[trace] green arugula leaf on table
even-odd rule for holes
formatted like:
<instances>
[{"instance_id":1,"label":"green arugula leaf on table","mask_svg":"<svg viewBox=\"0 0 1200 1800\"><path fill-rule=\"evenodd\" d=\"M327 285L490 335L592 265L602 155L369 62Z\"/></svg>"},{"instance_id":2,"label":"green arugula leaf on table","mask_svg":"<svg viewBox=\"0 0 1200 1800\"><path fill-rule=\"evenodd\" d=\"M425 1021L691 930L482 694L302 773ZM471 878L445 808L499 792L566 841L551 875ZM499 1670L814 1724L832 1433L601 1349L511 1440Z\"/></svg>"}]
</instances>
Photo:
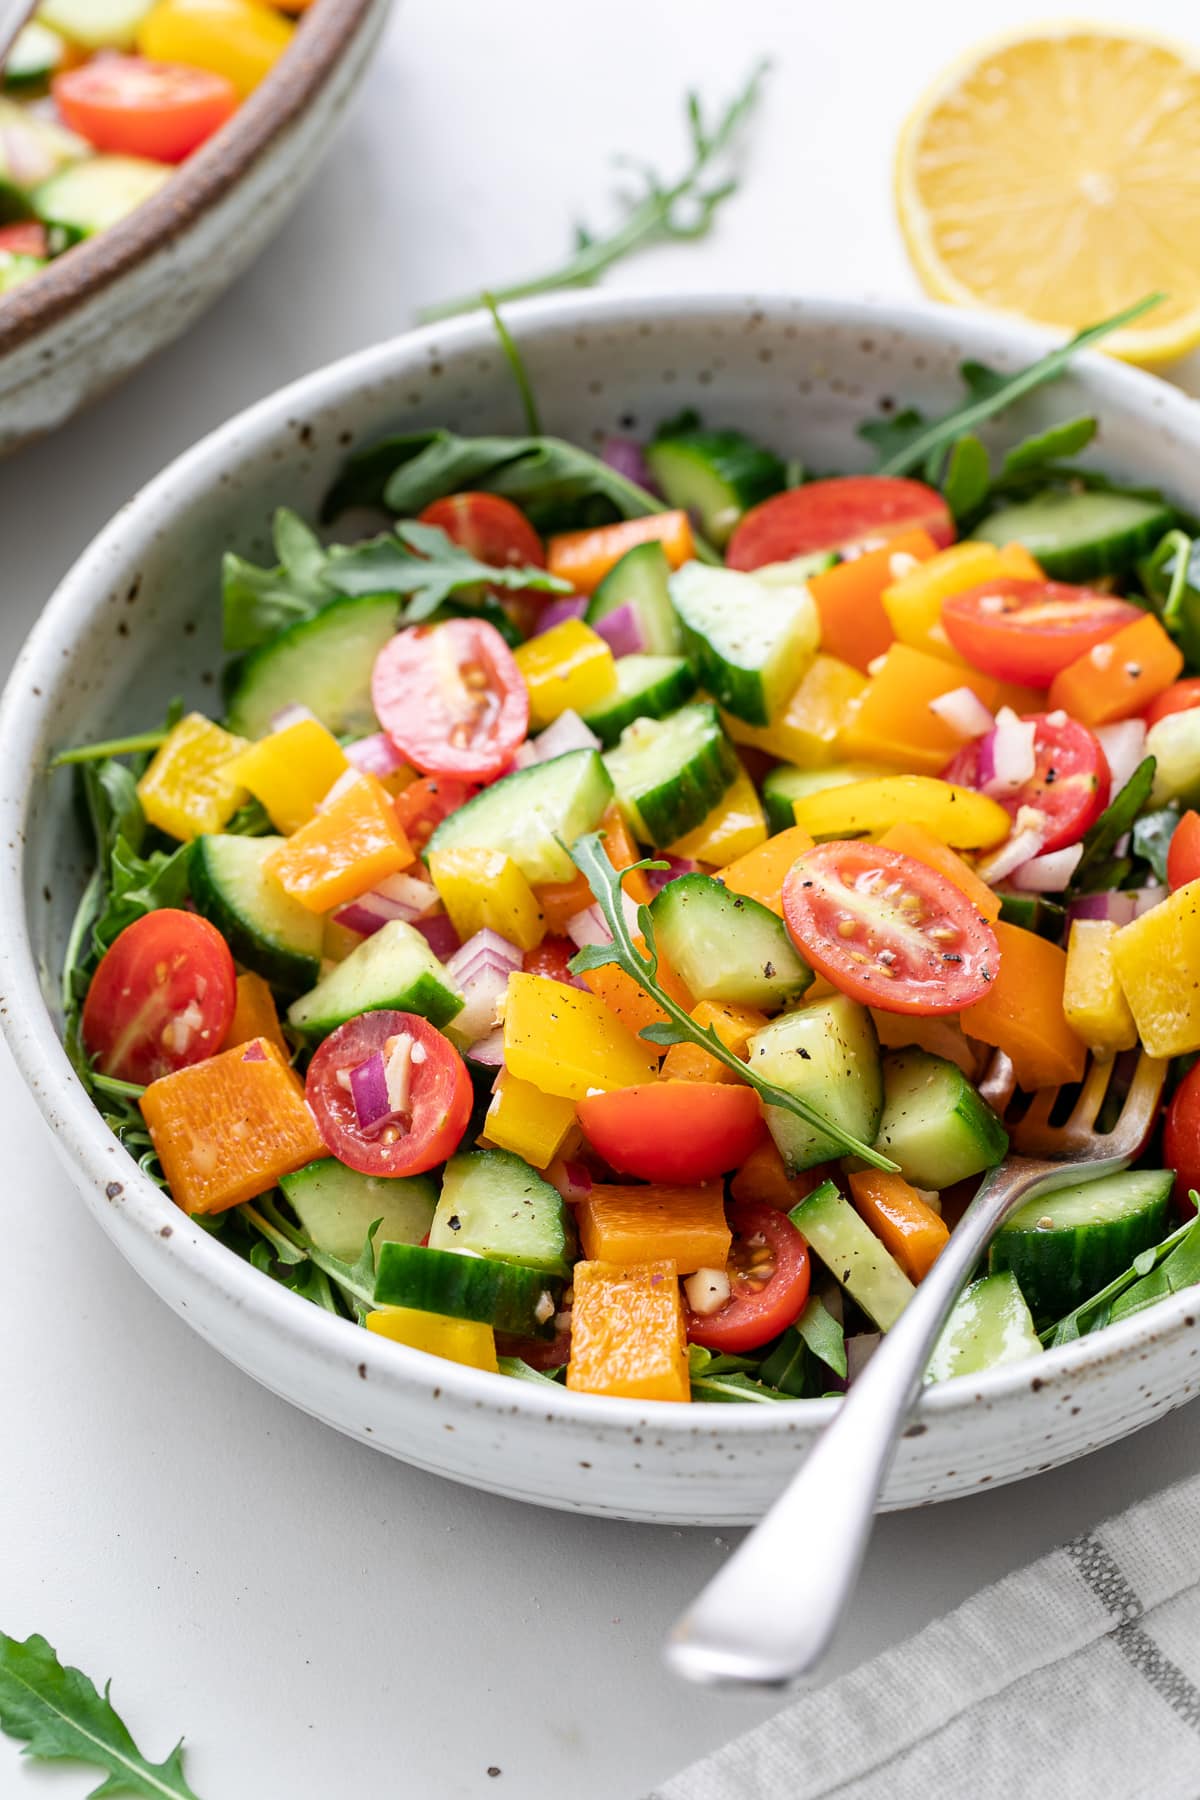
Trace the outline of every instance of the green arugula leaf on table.
<instances>
[{"instance_id":1,"label":"green arugula leaf on table","mask_svg":"<svg viewBox=\"0 0 1200 1800\"><path fill-rule=\"evenodd\" d=\"M1138 1255L1128 1269L1062 1319L1051 1324L1039 1335L1049 1349L1069 1343L1200 1281L1200 1214L1187 1220L1160 1244L1152 1246Z\"/></svg>"},{"instance_id":2,"label":"green arugula leaf on table","mask_svg":"<svg viewBox=\"0 0 1200 1800\"><path fill-rule=\"evenodd\" d=\"M199 1800L184 1774L182 1739L161 1763L152 1763L143 1756L128 1729L111 1704L108 1684L101 1695L91 1680L78 1669L63 1665L46 1639L36 1633L22 1642L0 1632L0 1730L25 1744L25 1755L36 1761L74 1760L106 1772L106 1779L92 1791L92 1800L121 1796L145 1797L149 1800Z\"/></svg>"},{"instance_id":3,"label":"green arugula leaf on table","mask_svg":"<svg viewBox=\"0 0 1200 1800\"><path fill-rule=\"evenodd\" d=\"M1129 871L1128 859L1115 857L1115 848L1119 841L1134 829L1135 822L1148 800L1153 785L1156 763L1153 755L1145 758L1084 837L1082 855L1067 891L1067 897L1103 891L1118 886Z\"/></svg>"},{"instance_id":4,"label":"green arugula leaf on table","mask_svg":"<svg viewBox=\"0 0 1200 1800\"><path fill-rule=\"evenodd\" d=\"M841 1154L857 1155L874 1167L893 1173L898 1166L804 1101L769 1082L727 1048L712 1027L700 1027L657 981L658 962L653 921L647 905L637 907L637 930L645 944L644 953L637 948L622 903L622 881L631 870L615 871L604 852L602 831L582 835L568 853L587 881L612 937L609 943L589 945L577 952L568 965L575 974L613 963L631 977L668 1014L668 1020L643 1027L640 1037L659 1046L693 1042L710 1053L757 1091L764 1103L789 1111L839 1144ZM635 869L663 869L666 863L649 858L631 866Z\"/></svg>"}]
</instances>

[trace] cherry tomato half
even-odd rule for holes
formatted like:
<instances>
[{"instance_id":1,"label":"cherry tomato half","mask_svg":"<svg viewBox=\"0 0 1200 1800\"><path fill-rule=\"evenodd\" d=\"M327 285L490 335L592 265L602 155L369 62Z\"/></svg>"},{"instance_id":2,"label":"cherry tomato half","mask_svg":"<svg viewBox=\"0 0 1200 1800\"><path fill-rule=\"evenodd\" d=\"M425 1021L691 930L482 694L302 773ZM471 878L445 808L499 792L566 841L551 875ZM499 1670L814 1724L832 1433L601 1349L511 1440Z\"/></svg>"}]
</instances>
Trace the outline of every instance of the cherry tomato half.
<instances>
[{"instance_id":1,"label":"cherry tomato half","mask_svg":"<svg viewBox=\"0 0 1200 1800\"><path fill-rule=\"evenodd\" d=\"M563 937L547 936L540 944L525 952L523 958L523 971L573 985L574 979L568 965L577 948L572 941Z\"/></svg>"},{"instance_id":2,"label":"cherry tomato half","mask_svg":"<svg viewBox=\"0 0 1200 1800\"><path fill-rule=\"evenodd\" d=\"M384 1177L412 1176L433 1168L454 1153L467 1128L473 1102L472 1082L463 1059L443 1035L419 1015L381 1009L363 1014L337 1028L314 1052L306 1077L306 1097L328 1150L343 1164L363 1174ZM384 1048L390 1038L404 1033L413 1038L425 1055L411 1064L410 1113L406 1129L389 1127L372 1137L359 1126L352 1096L338 1077Z\"/></svg>"},{"instance_id":3,"label":"cherry tomato half","mask_svg":"<svg viewBox=\"0 0 1200 1800\"><path fill-rule=\"evenodd\" d=\"M1107 759L1099 740L1090 730L1065 715L1041 713L1023 716L1035 721L1035 775L1013 794L1000 797L1000 804L1015 818L1023 806L1041 811L1049 823L1042 851L1047 853L1076 843L1097 819L1110 800L1111 777ZM961 750L944 772L943 779L967 787L975 786L980 745L972 743Z\"/></svg>"},{"instance_id":4,"label":"cherry tomato half","mask_svg":"<svg viewBox=\"0 0 1200 1800\"><path fill-rule=\"evenodd\" d=\"M966 895L944 876L907 855L864 841L833 841L804 852L792 866L783 883L783 914L790 936L814 968L842 992L870 1006L897 1013L930 1015L956 1012L982 998L999 967L1000 949L990 925L975 911Z\"/></svg>"},{"instance_id":5,"label":"cherry tomato half","mask_svg":"<svg viewBox=\"0 0 1200 1800\"><path fill-rule=\"evenodd\" d=\"M546 556L541 540L531 524L514 504L503 497L485 492L466 491L435 500L419 514L420 522L440 527L456 543L482 562L494 567L515 566L545 568Z\"/></svg>"},{"instance_id":6,"label":"cherry tomato half","mask_svg":"<svg viewBox=\"0 0 1200 1800\"><path fill-rule=\"evenodd\" d=\"M397 633L377 656L372 673L372 701L380 722L400 753L422 772L485 781L503 770L526 735L529 719L529 693L510 650L495 627L480 619L455 619L433 626L415 626Z\"/></svg>"},{"instance_id":7,"label":"cherry tomato half","mask_svg":"<svg viewBox=\"0 0 1200 1800\"><path fill-rule=\"evenodd\" d=\"M52 83L53 98L65 123L99 150L134 155L170 163L182 161L231 117L238 107L238 93L229 79L209 70L176 63L150 61L142 57L113 55L95 59L55 77Z\"/></svg>"},{"instance_id":8,"label":"cherry tomato half","mask_svg":"<svg viewBox=\"0 0 1200 1800\"><path fill-rule=\"evenodd\" d=\"M1175 713L1194 709L1200 705L1200 677L1187 677L1174 683L1151 701L1142 716L1148 728L1159 722L1163 718Z\"/></svg>"},{"instance_id":9,"label":"cherry tomato half","mask_svg":"<svg viewBox=\"0 0 1200 1800\"><path fill-rule=\"evenodd\" d=\"M817 552L876 546L903 531L924 528L941 548L955 541L953 518L941 494L921 482L892 476L851 476L815 481L773 497L748 511L735 530L726 552L727 565L743 571Z\"/></svg>"},{"instance_id":10,"label":"cherry tomato half","mask_svg":"<svg viewBox=\"0 0 1200 1800\"><path fill-rule=\"evenodd\" d=\"M399 822L413 848L422 852L437 826L474 796L479 789L451 776L419 777L400 792L394 803Z\"/></svg>"},{"instance_id":11,"label":"cherry tomato half","mask_svg":"<svg viewBox=\"0 0 1200 1800\"><path fill-rule=\"evenodd\" d=\"M1200 813L1190 810L1183 814L1170 839L1167 860L1167 877L1171 893L1200 878Z\"/></svg>"},{"instance_id":12,"label":"cherry tomato half","mask_svg":"<svg viewBox=\"0 0 1200 1800\"><path fill-rule=\"evenodd\" d=\"M1176 1172L1174 1196L1177 1209L1184 1218L1191 1216L1196 1210L1190 1198L1191 1189L1200 1190L1200 1064L1195 1064L1180 1082L1167 1110L1163 1139L1163 1154L1166 1165Z\"/></svg>"},{"instance_id":13,"label":"cherry tomato half","mask_svg":"<svg viewBox=\"0 0 1200 1800\"><path fill-rule=\"evenodd\" d=\"M685 1307L688 1340L715 1351L739 1354L758 1348L793 1323L807 1302L810 1283L810 1259L807 1245L786 1214L761 1202L743 1201L730 1208L729 1221L735 1234L726 1271L731 1283L731 1298L719 1312L704 1317Z\"/></svg>"},{"instance_id":14,"label":"cherry tomato half","mask_svg":"<svg viewBox=\"0 0 1200 1800\"><path fill-rule=\"evenodd\" d=\"M1057 674L1084 653L1142 615L1139 608L1119 598L1081 587L1049 581L1004 577L948 597L942 605L942 625L951 643L973 666L999 680L1040 688L1048 687Z\"/></svg>"},{"instance_id":15,"label":"cherry tomato half","mask_svg":"<svg viewBox=\"0 0 1200 1800\"><path fill-rule=\"evenodd\" d=\"M163 908L144 915L124 929L106 952L92 978L82 1016L83 1042L102 1074L145 1085L218 1053L228 1032L236 1003L236 975L232 955L221 933L203 917L182 910Z\"/></svg>"},{"instance_id":16,"label":"cherry tomato half","mask_svg":"<svg viewBox=\"0 0 1200 1800\"><path fill-rule=\"evenodd\" d=\"M578 1120L591 1146L617 1171L656 1183L685 1184L708 1181L741 1164L765 1135L766 1128L756 1093L746 1086L720 1083L704 1084L667 1080L594 1094L578 1102Z\"/></svg>"},{"instance_id":17,"label":"cherry tomato half","mask_svg":"<svg viewBox=\"0 0 1200 1800\"><path fill-rule=\"evenodd\" d=\"M23 221L0 226L0 253L46 258L49 253L48 235L44 225L36 221Z\"/></svg>"}]
</instances>

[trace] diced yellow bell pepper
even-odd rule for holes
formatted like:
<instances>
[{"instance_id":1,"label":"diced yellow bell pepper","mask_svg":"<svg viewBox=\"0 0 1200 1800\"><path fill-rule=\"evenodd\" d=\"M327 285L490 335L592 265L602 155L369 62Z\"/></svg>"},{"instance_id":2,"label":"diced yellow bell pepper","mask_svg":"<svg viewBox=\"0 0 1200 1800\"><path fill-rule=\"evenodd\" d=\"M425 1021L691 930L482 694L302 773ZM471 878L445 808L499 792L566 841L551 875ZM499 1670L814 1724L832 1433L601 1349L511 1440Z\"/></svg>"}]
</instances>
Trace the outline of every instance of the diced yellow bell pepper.
<instances>
[{"instance_id":1,"label":"diced yellow bell pepper","mask_svg":"<svg viewBox=\"0 0 1200 1800\"><path fill-rule=\"evenodd\" d=\"M957 849L985 849L1002 841L1011 831L1011 817L996 801L975 791L928 776L895 775L824 789L794 802L795 823L815 838L836 838L883 831L904 820L922 826L943 842Z\"/></svg>"},{"instance_id":2,"label":"diced yellow bell pepper","mask_svg":"<svg viewBox=\"0 0 1200 1800\"><path fill-rule=\"evenodd\" d=\"M1165 1057L1187 1054L1200 1048L1200 986L1194 973L1200 965L1200 880L1181 887L1171 896L1116 932L1111 945L1116 971L1144 1047L1152 1056Z\"/></svg>"},{"instance_id":3,"label":"diced yellow bell pepper","mask_svg":"<svg viewBox=\"0 0 1200 1800\"><path fill-rule=\"evenodd\" d=\"M258 740L232 762L229 772L261 802L277 831L289 835L315 816L318 804L351 765L334 737L318 720L306 718Z\"/></svg>"},{"instance_id":4,"label":"diced yellow bell pepper","mask_svg":"<svg viewBox=\"0 0 1200 1800\"><path fill-rule=\"evenodd\" d=\"M1109 920L1075 920L1070 930L1063 1000L1065 1017L1078 1036L1097 1054L1107 1056L1136 1046L1138 1029L1119 981L1113 954L1113 946L1119 927Z\"/></svg>"},{"instance_id":5,"label":"diced yellow bell pepper","mask_svg":"<svg viewBox=\"0 0 1200 1800\"><path fill-rule=\"evenodd\" d=\"M384 1307L366 1314L365 1325L368 1330L396 1342L463 1365L493 1372L499 1372L492 1326L473 1321L453 1318L404 1307Z\"/></svg>"},{"instance_id":6,"label":"diced yellow bell pepper","mask_svg":"<svg viewBox=\"0 0 1200 1800\"><path fill-rule=\"evenodd\" d=\"M531 1083L543 1093L579 1101L591 1093L632 1086L657 1079L658 1059L653 1046L640 1040L622 1024L605 1001L591 993L518 970L509 977L504 1006L504 1050L506 1067L520 1079Z\"/></svg>"},{"instance_id":7,"label":"diced yellow bell pepper","mask_svg":"<svg viewBox=\"0 0 1200 1800\"><path fill-rule=\"evenodd\" d=\"M547 1094L503 1068L497 1076L483 1129L484 1135L491 1144L520 1156L534 1167L544 1169L559 1153L576 1124L576 1108L573 1100Z\"/></svg>"},{"instance_id":8,"label":"diced yellow bell pepper","mask_svg":"<svg viewBox=\"0 0 1200 1800\"><path fill-rule=\"evenodd\" d=\"M586 714L616 689L615 664L611 649L604 639L580 620L568 620L526 641L513 655L529 691L531 729L547 726L567 709Z\"/></svg>"},{"instance_id":9,"label":"diced yellow bell pepper","mask_svg":"<svg viewBox=\"0 0 1200 1800\"><path fill-rule=\"evenodd\" d=\"M536 946L545 934L545 917L531 886L515 862L503 851L465 848L431 852L429 859L429 872L458 935L464 942L481 929L492 929L524 951Z\"/></svg>"},{"instance_id":10,"label":"diced yellow bell pepper","mask_svg":"<svg viewBox=\"0 0 1200 1800\"><path fill-rule=\"evenodd\" d=\"M764 813L754 786L744 768L739 773L717 806L697 827L668 847L665 854L697 860L718 867L723 867L764 843L768 835Z\"/></svg>"},{"instance_id":11,"label":"diced yellow bell pepper","mask_svg":"<svg viewBox=\"0 0 1200 1800\"><path fill-rule=\"evenodd\" d=\"M676 1266L670 1261L655 1261L627 1267L581 1260L575 1267L571 1349L566 1385L572 1390L644 1400L691 1401L685 1326Z\"/></svg>"},{"instance_id":12,"label":"diced yellow bell pepper","mask_svg":"<svg viewBox=\"0 0 1200 1800\"><path fill-rule=\"evenodd\" d=\"M782 917L782 884L796 858L805 851L813 847L813 839L796 825L786 829L724 867L719 878L729 890L754 899Z\"/></svg>"},{"instance_id":13,"label":"diced yellow bell pepper","mask_svg":"<svg viewBox=\"0 0 1200 1800\"><path fill-rule=\"evenodd\" d=\"M838 759L840 736L854 706L869 685L866 677L857 669L835 657L821 653L816 655L791 697L782 715L767 727L753 727L722 712L722 722L728 735L737 743L756 748L802 768L826 767Z\"/></svg>"},{"instance_id":14,"label":"diced yellow bell pepper","mask_svg":"<svg viewBox=\"0 0 1200 1800\"><path fill-rule=\"evenodd\" d=\"M723 1002L703 1001L691 1009L691 1018L704 1029L712 1028L721 1042L745 1061L750 1037L767 1025L767 1017L753 1008ZM700 1046L692 1043L683 1043L670 1046L660 1069L663 1079L724 1082L732 1083L738 1080L736 1073Z\"/></svg>"},{"instance_id":15,"label":"diced yellow bell pepper","mask_svg":"<svg viewBox=\"0 0 1200 1800\"><path fill-rule=\"evenodd\" d=\"M723 1184L717 1183L706 1186L630 1185L594 1185L575 1211L584 1257L593 1262L627 1265L669 1257L680 1276L705 1268L723 1269L728 1259L732 1236L725 1215Z\"/></svg>"},{"instance_id":16,"label":"diced yellow bell pepper","mask_svg":"<svg viewBox=\"0 0 1200 1800\"><path fill-rule=\"evenodd\" d=\"M148 822L180 841L188 841L203 833L218 833L249 796L230 768L231 762L248 746L245 739L232 735L199 713L186 714L171 730L138 783L136 789Z\"/></svg>"},{"instance_id":17,"label":"diced yellow bell pepper","mask_svg":"<svg viewBox=\"0 0 1200 1800\"><path fill-rule=\"evenodd\" d=\"M263 80L290 43L295 27L274 9L258 0L159 0L139 27L136 45L143 56L155 61L182 64L210 70L227 77L243 98Z\"/></svg>"},{"instance_id":18,"label":"diced yellow bell pepper","mask_svg":"<svg viewBox=\"0 0 1200 1800\"><path fill-rule=\"evenodd\" d=\"M989 544L970 540L954 544L921 564L883 591L882 602L899 642L966 668L967 662L951 644L942 625L942 605L946 598L1013 573L1004 566L1002 551Z\"/></svg>"}]
</instances>

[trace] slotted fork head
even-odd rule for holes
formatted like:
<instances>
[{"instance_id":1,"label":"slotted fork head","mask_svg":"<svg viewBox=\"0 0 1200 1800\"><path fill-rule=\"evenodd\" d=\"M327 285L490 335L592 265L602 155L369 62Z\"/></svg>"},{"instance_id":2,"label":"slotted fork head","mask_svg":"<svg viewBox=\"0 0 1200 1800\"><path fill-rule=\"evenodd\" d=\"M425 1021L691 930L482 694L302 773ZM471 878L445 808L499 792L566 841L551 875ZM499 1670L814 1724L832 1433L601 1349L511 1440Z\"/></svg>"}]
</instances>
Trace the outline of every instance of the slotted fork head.
<instances>
[{"instance_id":1,"label":"slotted fork head","mask_svg":"<svg viewBox=\"0 0 1200 1800\"><path fill-rule=\"evenodd\" d=\"M1128 1089L1111 1131L1097 1131L1096 1122L1109 1090L1115 1060L1090 1059L1076 1097L1066 1118L1056 1124L1050 1123L1059 1107L1061 1088L1039 1089L1025 1113L1010 1128L1011 1150L1022 1156L1043 1160L1081 1162L1131 1160L1141 1151L1155 1123L1168 1065L1167 1059L1154 1058L1141 1051ZM1000 1086L994 1059L980 1088Z\"/></svg>"}]
</instances>

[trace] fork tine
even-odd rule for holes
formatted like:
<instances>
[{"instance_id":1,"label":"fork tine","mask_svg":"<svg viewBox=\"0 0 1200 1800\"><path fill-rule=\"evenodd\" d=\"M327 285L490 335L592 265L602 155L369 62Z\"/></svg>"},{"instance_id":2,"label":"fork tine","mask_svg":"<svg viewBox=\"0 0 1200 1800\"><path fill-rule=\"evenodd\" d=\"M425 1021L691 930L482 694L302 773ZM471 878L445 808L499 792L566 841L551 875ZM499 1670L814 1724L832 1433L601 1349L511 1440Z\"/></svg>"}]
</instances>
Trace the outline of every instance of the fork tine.
<instances>
[{"instance_id":1,"label":"fork tine","mask_svg":"<svg viewBox=\"0 0 1200 1800\"><path fill-rule=\"evenodd\" d=\"M1039 1089L1034 1095L1025 1113L1013 1128L1012 1136L1022 1149L1036 1139L1041 1139L1050 1129L1049 1120L1059 1095L1059 1087Z\"/></svg>"},{"instance_id":2,"label":"fork tine","mask_svg":"<svg viewBox=\"0 0 1200 1800\"><path fill-rule=\"evenodd\" d=\"M1088 1068L1076 1102L1066 1122L1067 1129L1073 1132L1091 1132L1109 1087L1114 1064L1112 1057L1105 1060L1093 1058Z\"/></svg>"},{"instance_id":3,"label":"fork tine","mask_svg":"<svg viewBox=\"0 0 1200 1800\"><path fill-rule=\"evenodd\" d=\"M1144 1145L1155 1123L1170 1059L1153 1058L1144 1049L1140 1054L1131 1084L1112 1136L1132 1145L1130 1155L1136 1155Z\"/></svg>"}]
</instances>

